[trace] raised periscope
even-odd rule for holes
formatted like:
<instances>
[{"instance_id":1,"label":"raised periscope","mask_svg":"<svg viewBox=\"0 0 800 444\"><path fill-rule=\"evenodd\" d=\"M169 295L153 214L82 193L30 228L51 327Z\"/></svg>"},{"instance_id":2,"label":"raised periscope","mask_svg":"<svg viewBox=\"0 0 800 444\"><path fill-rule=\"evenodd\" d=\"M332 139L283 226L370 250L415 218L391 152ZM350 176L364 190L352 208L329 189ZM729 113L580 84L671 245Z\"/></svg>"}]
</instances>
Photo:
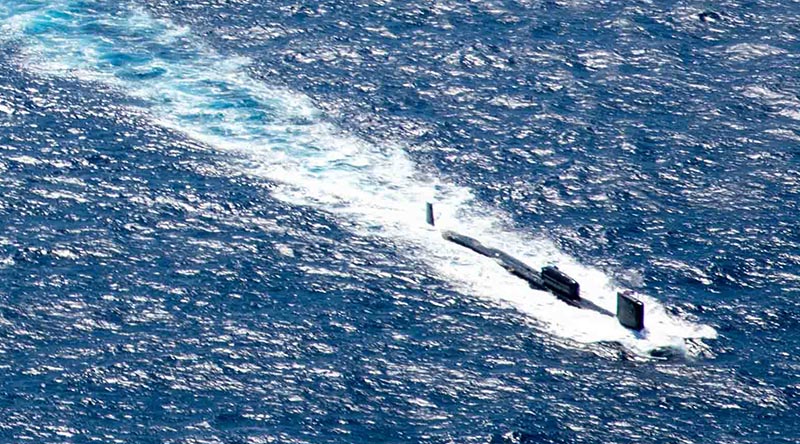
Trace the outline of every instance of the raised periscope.
<instances>
[{"instance_id":1,"label":"raised periscope","mask_svg":"<svg viewBox=\"0 0 800 444\"><path fill-rule=\"evenodd\" d=\"M504 268L512 274L528 282L532 288L549 291L561 300L575 307L593 310L608 316L614 316L614 314L580 297L580 284L553 265L548 265L537 271L521 261L498 249L487 247L474 238L450 231L442 231L442 238L469 249L484 256L494 259ZM644 330L644 304L633 296L630 291L617 293L617 310L616 317L622 326L637 331ZM432 203L427 203L427 223L435 227Z\"/></svg>"}]
</instances>

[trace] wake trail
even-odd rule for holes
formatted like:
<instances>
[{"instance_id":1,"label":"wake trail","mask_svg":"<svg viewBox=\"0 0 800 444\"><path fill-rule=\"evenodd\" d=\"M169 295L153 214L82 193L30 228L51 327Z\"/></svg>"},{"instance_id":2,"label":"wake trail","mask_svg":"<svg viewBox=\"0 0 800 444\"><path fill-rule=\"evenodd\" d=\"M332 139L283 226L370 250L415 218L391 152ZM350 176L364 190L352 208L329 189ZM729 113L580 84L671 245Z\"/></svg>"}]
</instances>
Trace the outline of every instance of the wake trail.
<instances>
[{"instance_id":1,"label":"wake trail","mask_svg":"<svg viewBox=\"0 0 800 444\"><path fill-rule=\"evenodd\" d=\"M641 354L664 347L683 349L686 338L716 338L713 328L669 316L659 302L645 295L647 331L639 335L620 326L614 318L568 306L548 293L532 290L527 284L505 272L491 260L470 253L446 241L424 224L424 205L427 200L437 201L439 226L476 237L487 245L502 249L534 267L553 262L579 282L585 298L614 313L617 287L608 276L596 269L582 265L546 240L508 228L505 215L474 200L470 190L422 173L400 147L389 143L377 146L347 134L328 122L306 96L264 84L248 74L248 59L220 54L192 35L189 29L155 17L134 6L109 12L100 1L9 1L0 7L0 32L20 46L17 62L31 73L102 83L147 103L147 112L157 124L171 128L216 149L240 153L248 159L245 172L269 179L279 184L271 193L277 198L296 204L320 208L354 222L354 232L391 238L413 247L418 257L463 292L511 306L534 318L551 333L584 343L613 341Z\"/></svg>"}]
</instances>

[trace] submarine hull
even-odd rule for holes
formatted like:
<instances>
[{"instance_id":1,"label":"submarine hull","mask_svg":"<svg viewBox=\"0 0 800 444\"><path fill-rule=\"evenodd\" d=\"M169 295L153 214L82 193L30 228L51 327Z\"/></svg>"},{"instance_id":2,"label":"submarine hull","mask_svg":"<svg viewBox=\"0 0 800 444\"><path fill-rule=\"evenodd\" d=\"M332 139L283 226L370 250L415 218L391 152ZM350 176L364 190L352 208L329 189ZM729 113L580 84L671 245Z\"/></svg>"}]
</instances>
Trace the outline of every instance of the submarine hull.
<instances>
[{"instance_id":1,"label":"submarine hull","mask_svg":"<svg viewBox=\"0 0 800 444\"><path fill-rule=\"evenodd\" d=\"M501 250L484 245L475 238L451 231L442 231L442 237L446 240L466 248L486 257L492 258L511 274L524 280L533 288L548 291L567 304L581 308L588 309L613 317L615 314L589 301L580 298L580 286L576 281L554 266L546 266L538 271L516 258ZM616 316L621 325L632 330L639 331L644 330L644 304L638 300L629 292L618 293ZM432 205L428 203L426 218L429 224L434 226L434 218Z\"/></svg>"}]
</instances>

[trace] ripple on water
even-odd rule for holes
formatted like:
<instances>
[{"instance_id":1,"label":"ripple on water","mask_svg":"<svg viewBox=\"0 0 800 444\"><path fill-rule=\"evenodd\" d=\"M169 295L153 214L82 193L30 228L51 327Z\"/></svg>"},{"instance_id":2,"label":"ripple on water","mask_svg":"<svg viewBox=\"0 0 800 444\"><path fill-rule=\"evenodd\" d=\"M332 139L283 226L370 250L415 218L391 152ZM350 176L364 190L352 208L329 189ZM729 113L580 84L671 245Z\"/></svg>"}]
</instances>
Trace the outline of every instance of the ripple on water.
<instances>
[{"instance_id":1,"label":"ripple on water","mask_svg":"<svg viewBox=\"0 0 800 444\"><path fill-rule=\"evenodd\" d=\"M696 5L625 5L605 3L458 2L366 4L271 2L226 4L195 2L144 2L155 15L191 26L153 25L142 12L127 21L125 37L146 45L112 54L92 69L115 69L121 84L169 80L175 65L148 64L144 46L164 45L188 64L197 62L198 35L222 57L233 53L253 57L246 81L306 92L330 120L379 152L389 139L403 141L413 162L475 192L475 202L508 214L506 228L478 226L486 236L522 253L541 250L535 261L558 259L601 282L624 279L662 300L669 315L715 326L721 335L688 357L645 361L605 342L584 344L548 332L546 322L524 315L524 308L546 309L528 289L501 285L505 276L492 265L469 269L492 298L475 298L475 286L462 287L424 260L418 245L380 234L381 224L343 219L317 195L309 208L271 197L297 192L248 172L265 164L239 153L218 151L151 123L153 103L86 70L69 72L67 81L18 73L18 64L3 64L0 86L0 213L4 224L0 239L0 320L4 414L0 433L7 440L231 441L274 442L462 442L757 441L793 439L798 399L795 331L797 274L796 161L790 144L797 132L789 17L767 2L707 9ZM221 101L179 109L184 121L224 138L230 128L208 124L235 115ZM193 89L252 108L251 103L217 83ZM33 32L43 35L75 17L57 14ZM215 65L223 75L245 71L239 59ZM323 139L340 149L339 165L355 138ZM285 129L307 128L316 117L294 115ZM264 113L248 113L254 127L278 109L264 105ZM90 20L85 29L107 33L109 24ZM439 252L460 267L470 258ZM559 320L566 325L583 322L568 313ZM347 167L359 172L370 164L356 161ZM119 6L98 5L95 16Z\"/></svg>"}]
</instances>

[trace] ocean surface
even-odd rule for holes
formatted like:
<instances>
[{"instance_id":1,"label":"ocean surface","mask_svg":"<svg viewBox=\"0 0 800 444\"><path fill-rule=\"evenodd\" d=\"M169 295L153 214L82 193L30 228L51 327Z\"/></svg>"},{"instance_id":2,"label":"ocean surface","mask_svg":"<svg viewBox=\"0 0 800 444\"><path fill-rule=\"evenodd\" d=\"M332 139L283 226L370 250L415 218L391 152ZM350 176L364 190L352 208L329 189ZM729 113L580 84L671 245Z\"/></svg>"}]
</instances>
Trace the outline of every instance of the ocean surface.
<instances>
[{"instance_id":1,"label":"ocean surface","mask_svg":"<svg viewBox=\"0 0 800 444\"><path fill-rule=\"evenodd\" d=\"M800 3L769 1L693 1L373 0L1 0L0 5L0 443L799 443L800 432ZM553 263L580 282L584 298L613 312L617 290L634 290L646 304L646 330L635 334L601 313L574 308L510 275L494 262L447 242L425 222L425 202L434 202L439 227L471 235L536 267Z\"/></svg>"}]
</instances>

